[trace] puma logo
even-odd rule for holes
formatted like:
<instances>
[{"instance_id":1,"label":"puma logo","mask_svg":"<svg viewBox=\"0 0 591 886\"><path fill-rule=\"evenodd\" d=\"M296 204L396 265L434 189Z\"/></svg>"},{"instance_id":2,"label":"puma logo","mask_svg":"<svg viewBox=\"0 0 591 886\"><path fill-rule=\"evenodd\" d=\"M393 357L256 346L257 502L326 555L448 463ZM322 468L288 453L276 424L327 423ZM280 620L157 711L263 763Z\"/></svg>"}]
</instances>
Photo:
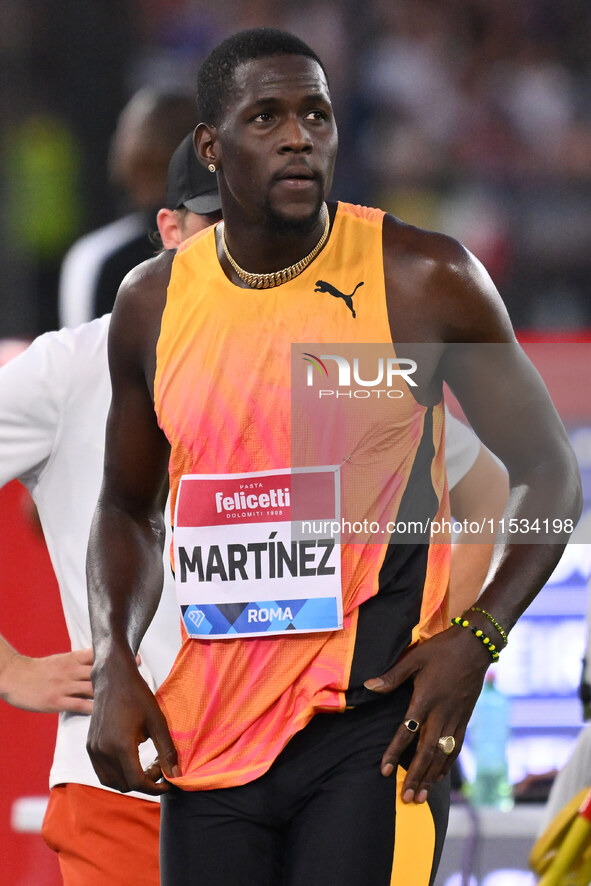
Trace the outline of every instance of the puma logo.
<instances>
[{"instance_id":1,"label":"puma logo","mask_svg":"<svg viewBox=\"0 0 591 886\"><path fill-rule=\"evenodd\" d=\"M336 298L342 298L352 314L353 318L356 318L356 313L353 307L352 298L358 288L364 285L364 280L358 283L351 294L344 294L331 284L324 281L320 280L316 282L316 287L314 292L319 292L328 293Z\"/></svg>"}]
</instances>

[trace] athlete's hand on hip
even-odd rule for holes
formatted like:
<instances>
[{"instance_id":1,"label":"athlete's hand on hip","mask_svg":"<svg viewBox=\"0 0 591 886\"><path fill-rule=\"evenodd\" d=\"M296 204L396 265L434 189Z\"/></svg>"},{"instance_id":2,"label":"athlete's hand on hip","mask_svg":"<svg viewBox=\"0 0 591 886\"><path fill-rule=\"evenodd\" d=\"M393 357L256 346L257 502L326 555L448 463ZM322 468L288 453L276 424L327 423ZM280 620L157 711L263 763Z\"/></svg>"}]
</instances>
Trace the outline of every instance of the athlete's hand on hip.
<instances>
[{"instance_id":1,"label":"athlete's hand on hip","mask_svg":"<svg viewBox=\"0 0 591 886\"><path fill-rule=\"evenodd\" d=\"M365 681L365 687L381 695L391 692L408 680L413 680L413 693L404 720L384 754L381 763L381 774L388 776L395 772L399 759L408 746L418 737L417 746L402 787L403 802L425 802L431 785L446 775L460 751L469 719L480 692L490 657L483 645L476 642L470 632L450 628L422 643L411 647L393 668L380 676ZM440 743L440 739L451 737L455 740Z\"/></svg>"},{"instance_id":2,"label":"athlete's hand on hip","mask_svg":"<svg viewBox=\"0 0 591 886\"><path fill-rule=\"evenodd\" d=\"M102 784L122 792L135 791L158 795L170 789L167 782L158 781L162 777L176 777L180 775L176 751L165 719L152 692L139 673L132 657L127 654L116 654L108 659L101 667L93 669L95 700L88 737L87 748L93 766ZM149 738L153 740L158 756L158 763L143 770L139 760L138 746Z\"/></svg>"}]
</instances>

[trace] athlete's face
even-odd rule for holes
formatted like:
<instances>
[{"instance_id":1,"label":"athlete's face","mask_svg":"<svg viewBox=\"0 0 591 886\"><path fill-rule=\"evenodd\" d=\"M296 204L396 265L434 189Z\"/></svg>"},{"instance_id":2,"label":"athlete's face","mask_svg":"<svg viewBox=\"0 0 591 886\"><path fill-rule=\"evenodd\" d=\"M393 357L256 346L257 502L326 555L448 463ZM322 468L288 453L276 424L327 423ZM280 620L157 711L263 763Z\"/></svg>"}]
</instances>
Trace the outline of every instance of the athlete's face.
<instances>
[{"instance_id":1,"label":"athlete's face","mask_svg":"<svg viewBox=\"0 0 591 886\"><path fill-rule=\"evenodd\" d=\"M262 222L268 227L304 228L314 222L331 185L338 140L326 78L320 66L312 59L296 55L285 55L248 61L236 69L233 88L221 121L216 130L213 145L226 219L229 213L247 221Z\"/></svg>"}]
</instances>

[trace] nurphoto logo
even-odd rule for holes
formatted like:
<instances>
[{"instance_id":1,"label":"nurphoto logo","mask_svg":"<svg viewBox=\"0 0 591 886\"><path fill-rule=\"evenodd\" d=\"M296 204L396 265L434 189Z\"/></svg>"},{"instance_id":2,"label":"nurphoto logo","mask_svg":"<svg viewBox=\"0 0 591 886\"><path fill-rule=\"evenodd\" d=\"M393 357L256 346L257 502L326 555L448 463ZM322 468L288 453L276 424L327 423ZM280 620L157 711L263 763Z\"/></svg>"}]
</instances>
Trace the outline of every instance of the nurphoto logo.
<instances>
[{"instance_id":1,"label":"nurphoto logo","mask_svg":"<svg viewBox=\"0 0 591 886\"><path fill-rule=\"evenodd\" d=\"M393 387L395 383L400 383L400 379L404 380L408 386L415 387L416 383L411 376L417 369L417 362L408 358L378 357L369 377L362 377L359 358L355 357L350 360L339 354L325 354L317 355L305 352L301 358L307 363L306 371L307 375L306 382L308 387L315 387L315 373L320 376L322 382L335 374L333 364L330 373L325 361L333 361L337 369L336 388L322 388L318 390L319 400L326 397L366 399L372 396L384 396L393 399L403 398L404 394L402 390Z\"/></svg>"}]
</instances>

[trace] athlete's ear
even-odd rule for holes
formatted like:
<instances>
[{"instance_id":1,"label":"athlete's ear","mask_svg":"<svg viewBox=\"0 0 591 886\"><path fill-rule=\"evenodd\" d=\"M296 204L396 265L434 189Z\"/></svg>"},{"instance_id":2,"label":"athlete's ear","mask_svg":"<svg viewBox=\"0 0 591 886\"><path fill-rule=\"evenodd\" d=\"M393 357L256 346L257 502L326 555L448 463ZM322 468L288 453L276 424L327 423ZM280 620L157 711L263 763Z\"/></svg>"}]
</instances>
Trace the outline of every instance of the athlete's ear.
<instances>
[{"instance_id":1,"label":"athlete's ear","mask_svg":"<svg viewBox=\"0 0 591 886\"><path fill-rule=\"evenodd\" d=\"M178 216L174 211L166 208L161 208L157 214L157 224L164 248L168 250L176 248L181 244L184 238L183 234L180 228Z\"/></svg>"},{"instance_id":2,"label":"athlete's ear","mask_svg":"<svg viewBox=\"0 0 591 886\"><path fill-rule=\"evenodd\" d=\"M214 166L216 171L219 169L219 160L217 146L217 128L203 123L199 123L194 132L194 143L197 156L202 164L210 169Z\"/></svg>"}]
</instances>

